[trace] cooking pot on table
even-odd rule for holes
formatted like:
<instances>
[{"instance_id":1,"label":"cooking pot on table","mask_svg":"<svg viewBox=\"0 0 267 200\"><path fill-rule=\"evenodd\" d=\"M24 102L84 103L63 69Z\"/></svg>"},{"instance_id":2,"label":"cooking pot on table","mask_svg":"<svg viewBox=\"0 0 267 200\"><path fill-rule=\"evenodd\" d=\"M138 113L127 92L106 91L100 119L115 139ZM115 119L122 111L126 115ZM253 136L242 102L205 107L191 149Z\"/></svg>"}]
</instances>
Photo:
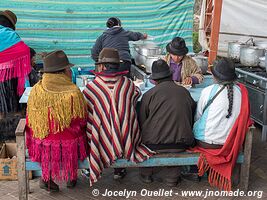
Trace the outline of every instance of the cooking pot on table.
<instances>
[{"instance_id":1,"label":"cooking pot on table","mask_svg":"<svg viewBox=\"0 0 267 200\"><path fill-rule=\"evenodd\" d=\"M199 56L195 56L191 57L196 61L196 64L200 67L203 74L206 74L208 69L208 58L204 56L198 55Z\"/></svg>"},{"instance_id":2,"label":"cooking pot on table","mask_svg":"<svg viewBox=\"0 0 267 200\"><path fill-rule=\"evenodd\" d=\"M160 55L162 52L161 48L158 46L152 43L147 43L149 44L144 43L142 44L134 44L134 49L137 53L142 55L145 56L151 56Z\"/></svg>"},{"instance_id":3,"label":"cooking pot on table","mask_svg":"<svg viewBox=\"0 0 267 200\"><path fill-rule=\"evenodd\" d=\"M260 57L264 56L265 50L262 48L254 46L249 46L251 47L242 47L240 51L240 63L245 66L258 66L260 61Z\"/></svg>"},{"instance_id":4,"label":"cooking pot on table","mask_svg":"<svg viewBox=\"0 0 267 200\"><path fill-rule=\"evenodd\" d=\"M164 57L165 56L161 55L162 51L160 47L152 43L147 44L145 43L141 44L134 44L133 46L133 50L132 55L135 61L135 63L136 65L145 67L147 73L152 73L152 63L157 60Z\"/></svg>"}]
</instances>

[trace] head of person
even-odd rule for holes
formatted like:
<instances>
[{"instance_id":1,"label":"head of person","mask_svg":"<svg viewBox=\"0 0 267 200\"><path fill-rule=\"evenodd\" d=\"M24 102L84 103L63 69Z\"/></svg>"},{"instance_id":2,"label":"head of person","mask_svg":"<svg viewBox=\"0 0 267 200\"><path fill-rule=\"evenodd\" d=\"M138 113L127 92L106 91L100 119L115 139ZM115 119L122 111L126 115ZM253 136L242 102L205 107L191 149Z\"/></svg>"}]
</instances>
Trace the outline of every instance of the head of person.
<instances>
[{"instance_id":1,"label":"head of person","mask_svg":"<svg viewBox=\"0 0 267 200\"><path fill-rule=\"evenodd\" d=\"M226 118L230 118L231 114L232 116L233 98L234 93L233 88L234 82L237 78L236 74L235 73L235 67L234 63L231 59L227 58L220 58L222 59L215 60L211 69L211 71L216 82L220 84L225 85L227 89L228 99L229 101L228 114L226 117Z\"/></svg>"},{"instance_id":2,"label":"head of person","mask_svg":"<svg viewBox=\"0 0 267 200\"><path fill-rule=\"evenodd\" d=\"M9 10L4 10L6 11L0 11L0 25L4 26L5 27L10 28L14 30L15 30L15 26L17 21L17 17L13 12Z\"/></svg>"},{"instance_id":3,"label":"head of person","mask_svg":"<svg viewBox=\"0 0 267 200\"><path fill-rule=\"evenodd\" d=\"M167 44L166 49L167 51L170 55L172 60L176 63L177 63L181 62L184 56L188 53L188 49L187 47L184 39L180 37L174 37L171 42Z\"/></svg>"},{"instance_id":4,"label":"head of person","mask_svg":"<svg viewBox=\"0 0 267 200\"><path fill-rule=\"evenodd\" d=\"M106 26L109 28L111 28L115 26L121 26L121 22L119 18L115 17L112 17L108 19L106 23Z\"/></svg>"},{"instance_id":5,"label":"head of person","mask_svg":"<svg viewBox=\"0 0 267 200\"><path fill-rule=\"evenodd\" d=\"M216 82L224 84L230 83L234 82L237 78L237 77L235 73L235 67L234 63L231 59L227 58L220 58L222 59L218 59L213 62L213 67L212 65L211 71Z\"/></svg>"},{"instance_id":6,"label":"head of person","mask_svg":"<svg viewBox=\"0 0 267 200\"><path fill-rule=\"evenodd\" d=\"M108 73L114 73L119 72L120 61L119 54L118 50L113 48L103 48L99 55L98 62L94 63L97 65L98 65L98 72L105 71Z\"/></svg>"},{"instance_id":7,"label":"head of person","mask_svg":"<svg viewBox=\"0 0 267 200\"><path fill-rule=\"evenodd\" d=\"M69 77L71 78L71 71L70 67L74 66L74 64L70 63L66 55L63 50L56 50L46 54L43 58L44 65L43 72L46 73L63 73Z\"/></svg>"},{"instance_id":8,"label":"head of person","mask_svg":"<svg viewBox=\"0 0 267 200\"><path fill-rule=\"evenodd\" d=\"M160 59L158 60L153 62L152 67L152 73L150 77L150 79L154 80L156 83L157 84L158 84L164 81L171 81L172 79L172 73L169 66L168 65L165 60Z\"/></svg>"},{"instance_id":9,"label":"head of person","mask_svg":"<svg viewBox=\"0 0 267 200\"><path fill-rule=\"evenodd\" d=\"M36 51L32 48L30 48L30 55L31 63L32 68L33 67L37 64L34 62L36 62L35 58L36 54Z\"/></svg>"}]
</instances>

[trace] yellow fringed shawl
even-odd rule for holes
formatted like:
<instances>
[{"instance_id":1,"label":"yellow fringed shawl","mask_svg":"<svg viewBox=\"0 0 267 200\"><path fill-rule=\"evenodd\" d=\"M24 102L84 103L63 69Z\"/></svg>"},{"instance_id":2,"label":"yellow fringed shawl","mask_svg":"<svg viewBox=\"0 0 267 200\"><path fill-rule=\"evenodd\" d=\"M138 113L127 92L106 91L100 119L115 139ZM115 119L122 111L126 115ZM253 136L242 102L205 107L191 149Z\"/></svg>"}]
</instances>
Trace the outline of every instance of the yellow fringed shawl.
<instances>
[{"instance_id":1,"label":"yellow fringed shawl","mask_svg":"<svg viewBox=\"0 0 267 200\"><path fill-rule=\"evenodd\" d=\"M64 130L64 128L69 127L72 120L77 118L84 119L86 116L86 103L84 98L78 87L71 82L70 78L63 74L57 74L45 73L42 78L32 89L28 99L27 108L28 125L33 131L33 137L40 139L46 138L49 134L55 134Z\"/></svg>"}]
</instances>

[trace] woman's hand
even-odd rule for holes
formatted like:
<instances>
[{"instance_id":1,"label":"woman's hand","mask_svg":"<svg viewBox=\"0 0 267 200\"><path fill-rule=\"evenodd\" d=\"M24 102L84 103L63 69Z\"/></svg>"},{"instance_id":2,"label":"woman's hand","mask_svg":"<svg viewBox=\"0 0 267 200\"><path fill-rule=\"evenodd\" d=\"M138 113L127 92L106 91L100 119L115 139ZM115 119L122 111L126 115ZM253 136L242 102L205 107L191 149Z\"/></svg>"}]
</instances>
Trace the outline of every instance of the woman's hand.
<instances>
[{"instance_id":1,"label":"woman's hand","mask_svg":"<svg viewBox=\"0 0 267 200\"><path fill-rule=\"evenodd\" d=\"M186 77L183 81L183 83L181 84L186 85L192 85L192 78L190 77Z\"/></svg>"},{"instance_id":2,"label":"woman's hand","mask_svg":"<svg viewBox=\"0 0 267 200\"><path fill-rule=\"evenodd\" d=\"M147 39L148 36L145 32L143 35L144 39Z\"/></svg>"}]
</instances>

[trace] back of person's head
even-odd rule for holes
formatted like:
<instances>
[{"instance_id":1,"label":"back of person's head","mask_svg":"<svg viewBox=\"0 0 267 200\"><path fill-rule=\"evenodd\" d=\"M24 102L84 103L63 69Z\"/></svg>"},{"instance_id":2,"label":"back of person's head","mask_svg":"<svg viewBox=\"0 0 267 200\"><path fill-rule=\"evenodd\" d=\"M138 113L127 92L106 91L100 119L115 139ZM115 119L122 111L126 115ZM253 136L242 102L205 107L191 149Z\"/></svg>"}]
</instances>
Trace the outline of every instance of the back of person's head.
<instances>
[{"instance_id":1,"label":"back of person's head","mask_svg":"<svg viewBox=\"0 0 267 200\"><path fill-rule=\"evenodd\" d=\"M64 72L64 71L69 69L71 67L75 65L71 63L70 63L67 56L63 50L56 50L46 54L43 58L44 66L43 72L46 73L59 73Z\"/></svg>"},{"instance_id":2,"label":"back of person's head","mask_svg":"<svg viewBox=\"0 0 267 200\"><path fill-rule=\"evenodd\" d=\"M237 78L236 74L235 73L235 67L234 63L231 59L227 58L222 58L220 59L216 59L213 63L213 67L212 65L211 71L216 80L221 83L228 82L232 82L236 80Z\"/></svg>"},{"instance_id":3,"label":"back of person's head","mask_svg":"<svg viewBox=\"0 0 267 200\"><path fill-rule=\"evenodd\" d=\"M111 28L115 26L121 26L121 22L119 18L115 17L112 17L108 19L106 23L106 26L109 28Z\"/></svg>"},{"instance_id":4,"label":"back of person's head","mask_svg":"<svg viewBox=\"0 0 267 200\"><path fill-rule=\"evenodd\" d=\"M165 60L161 59L154 61L152 65L152 76L151 74L150 79L152 79L158 82L161 82L162 79L167 80L165 79L169 80L170 79L171 81L172 71L171 73L169 65L166 62Z\"/></svg>"},{"instance_id":5,"label":"back of person's head","mask_svg":"<svg viewBox=\"0 0 267 200\"><path fill-rule=\"evenodd\" d=\"M237 77L235 73L235 67L234 63L231 59L227 58L222 58L214 61L211 70L213 75L219 84L225 85L227 89L228 101L229 99L228 115L225 117L229 119L232 114L233 100L234 91L233 90L234 81L238 78Z\"/></svg>"},{"instance_id":6,"label":"back of person's head","mask_svg":"<svg viewBox=\"0 0 267 200\"><path fill-rule=\"evenodd\" d=\"M14 30L14 28L12 27L14 27L10 21L4 16L0 15L0 25L1 25L5 27L10 28Z\"/></svg>"},{"instance_id":7,"label":"back of person's head","mask_svg":"<svg viewBox=\"0 0 267 200\"><path fill-rule=\"evenodd\" d=\"M36 54L36 51L32 48L30 46L30 56L31 60Z\"/></svg>"},{"instance_id":8,"label":"back of person's head","mask_svg":"<svg viewBox=\"0 0 267 200\"><path fill-rule=\"evenodd\" d=\"M15 30L15 26L17 21L17 17L13 12L9 10L4 10L6 11L0 11L0 25L4 26L5 27L11 28L11 29Z\"/></svg>"}]
</instances>

